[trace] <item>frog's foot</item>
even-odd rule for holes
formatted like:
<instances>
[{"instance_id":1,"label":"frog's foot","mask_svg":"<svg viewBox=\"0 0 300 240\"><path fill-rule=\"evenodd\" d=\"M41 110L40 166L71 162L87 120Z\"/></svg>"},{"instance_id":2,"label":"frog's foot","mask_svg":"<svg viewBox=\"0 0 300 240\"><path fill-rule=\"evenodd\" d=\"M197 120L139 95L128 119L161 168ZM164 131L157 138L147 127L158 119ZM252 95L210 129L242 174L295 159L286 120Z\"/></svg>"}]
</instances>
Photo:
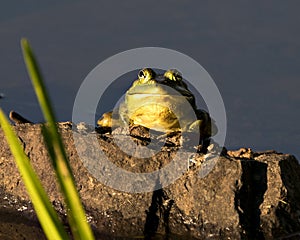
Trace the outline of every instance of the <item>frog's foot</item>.
<instances>
[{"instance_id":1,"label":"frog's foot","mask_svg":"<svg viewBox=\"0 0 300 240\"><path fill-rule=\"evenodd\" d=\"M111 133L112 131L112 111L111 111L103 114L102 117L97 120L97 126L95 128L96 132L101 133L99 134Z\"/></svg>"},{"instance_id":2,"label":"frog's foot","mask_svg":"<svg viewBox=\"0 0 300 240\"><path fill-rule=\"evenodd\" d=\"M101 118L97 120L97 124L99 127L110 128L112 127L112 114L113 112L111 111L109 112L107 112L103 114Z\"/></svg>"},{"instance_id":3,"label":"frog's foot","mask_svg":"<svg viewBox=\"0 0 300 240\"><path fill-rule=\"evenodd\" d=\"M10 120L14 122L16 124L31 123L33 123L16 112L15 111L11 111L9 115Z\"/></svg>"},{"instance_id":4,"label":"frog's foot","mask_svg":"<svg viewBox=\"0 0 300 240\"><path fill-rule=\"evenodd\" d=\"M207 147L209 146L210 142L210 135L211 137L210 127L207 125L210 123L205 122L205 119L199 119L195 121L188 127L187 132L192 133L200 134L199 145L197 148L197 152L202 153L206 153L207 151Z\"/></svg>"},{"instance_id":5,"label":"frog's foot","mask_svg":"<svg viewBox=\"0 0 300 240\"><path fill-rule=\"evenodd\" d=\"M199 141L199 145L194 148L198 151L196 152L199 153L206 154L208 151L208 147L210 144L211 139L210 138L202 139L200 137Z\"/></svg>"}]
</instances>

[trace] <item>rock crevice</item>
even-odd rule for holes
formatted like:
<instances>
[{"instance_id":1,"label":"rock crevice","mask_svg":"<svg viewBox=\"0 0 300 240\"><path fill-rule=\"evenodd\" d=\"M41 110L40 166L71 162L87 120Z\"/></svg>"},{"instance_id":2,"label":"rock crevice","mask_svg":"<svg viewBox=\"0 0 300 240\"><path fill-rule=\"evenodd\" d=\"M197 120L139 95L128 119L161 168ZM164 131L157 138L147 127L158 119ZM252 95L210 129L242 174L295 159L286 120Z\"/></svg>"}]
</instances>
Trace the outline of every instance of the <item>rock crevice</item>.
<instances>
[{"instance_id":1,"label":"rock crevice","mask_svg":"<svg viewBox=\"0 0 300 240\"><path fill-rule=\"evenodd\" d=\"M236 192L236 208L239 214L240 221L242 229L241 235L247 236L251 239L262 239L263 234L261 230L260 221L261 212L259 207L264 200L264 195L267 188L267 164L247 159L245 161L241 160L242 172L241 180L242 184L241 188Z\"/></svg>"}]
</instances>

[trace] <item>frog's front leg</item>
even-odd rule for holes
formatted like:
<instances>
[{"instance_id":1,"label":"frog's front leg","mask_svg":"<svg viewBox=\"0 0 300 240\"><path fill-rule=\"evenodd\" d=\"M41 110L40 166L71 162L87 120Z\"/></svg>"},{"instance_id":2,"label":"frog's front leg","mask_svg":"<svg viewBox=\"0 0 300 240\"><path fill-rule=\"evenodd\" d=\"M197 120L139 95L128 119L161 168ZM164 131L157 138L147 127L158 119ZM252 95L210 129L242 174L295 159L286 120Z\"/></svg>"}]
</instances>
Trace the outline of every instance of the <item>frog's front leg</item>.
<instances>
[{"instance_id":1,"label":"frog's front leg","mask_svg":"<svg viewBox=\"0 0 300 240\"><path fill-rule=\"evenodd\" d=\"M210 143L210 137L215 135L218 132L217 127L214 120L210 117L209 113L203 110L198 109L197 108L196 113L198 119L191 124L188 128L187 132L200 132L200 138L199 143L201 146L201 152L206 152L208 147Z\"/></svg>"},{"instance_id":2,"label":"frog's front leg","mask_svg":"<svg viewBox=\"0 0 300 240\"><path fill-rule=\"evenodd\" d=\"M113 112L111 111L109 112L107 112L103 114L101 118L97 120L97 125L100 127L107 128L111 128L112 126L112 114Z\"/></svg>"},{"instance_id":3,"label":"frog's front leg","mask_svg":"<svg viewBox=\"0 0 300 240\"><path fill-rule=\"evenodd\" d=\"M128 119L126 114L124 114L124 111L124 109L115 108L114 111L110 111L103 114L102 115L97 121L97 127L99 127L103 129L106 133L105 129L107 132L111 132L112 128L115 127L122 127L131 126L133 125L133 121L130 119ZM123 111L123 112L121 112L119 111Z\"/></svg>"}]
</instances>

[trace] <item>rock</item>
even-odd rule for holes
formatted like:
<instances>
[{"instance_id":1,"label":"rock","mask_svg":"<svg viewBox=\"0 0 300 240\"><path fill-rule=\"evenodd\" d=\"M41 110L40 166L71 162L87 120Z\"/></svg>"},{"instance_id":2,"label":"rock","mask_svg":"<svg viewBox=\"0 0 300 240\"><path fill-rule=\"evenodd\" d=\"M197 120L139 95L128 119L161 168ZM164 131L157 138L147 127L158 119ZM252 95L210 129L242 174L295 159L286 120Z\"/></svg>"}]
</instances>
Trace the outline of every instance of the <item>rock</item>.
<instances>
[{"instance_id":1,"label":"rock","mask_svg":"<svg viewBox=\"0 0 300 240\"><path fill-rule=\"evenodd\" d=\"M167 140L165 145L158 145L163 142L159 137L157 141L146 137L146 143L141 138L130 143L127 132L117 131L113 133L124 137L122 152L111 134L96 134L88 125L73 126L74 135L72 131L72 124L68 122L59 124L79 192L87 213L87 217L98 239L109 239L113 236L130 237L145 236L150 238L155 235L157 240L167 235L179 239L271 239L285 237L296 237L300 229L300 165L293 156L274 152L253 152L249 149L243 149L225 154L219 158L211 156L207 158L202 154L196 155L190 147L181 152L174 142ZM27 218L37 222L36 217L33 213L29 198L1 130L0 131L0 214L1 218L0 235L7 234L7 224L12 219L6 218L4 202L13 197L18 204L12 204L9 211L14 211L16 223L25 224ZM51 164L41 135L40 124L19 124L15 129L32 164L37 172L55 207L64 222L66 212L61 195L57 186ZM109 162L120 168L138 176L132 186L124 173L114 178L115 173L99 157L99 162L90 161L89 155L103 151L109 158ZM152 173L172 165L175 156L179 159L174 166L174 174L158 174L145 185L142 173ZM160 150L152 158L145 156L145 145L155 150L156 144ZM41 235L38 224L32 224L33 231L27 233ZM109 177L107 182L100 182L98 176ZM117 187L123 191L112 188L113 183L117 180ZM33 239L24 231L24 238ZM73 135L76 139L77 148L75 148ZM90 136L94 138L95 142L90 141ZM78 157L78 151L84 154ZM148 192L141 191L142 186ZM176 141L180 138L172 136ZM16 224L15 230L19 231ZM131 154L125 154L125 150Z\"/></svg>"},{"instance_id":2,"label":"rock","mask_svg":"<svg viewBox=\"0 0 300 240\"><path fill-rule=\"evenodd\" d=\"M233 151L227 151L227 155L231 157L238 158L242 158L253 159L253 153L252 149L248 148L240 148L239 150Z\"/></svg>"},{"instance_id":3,"label":"rock","mask_svg":"<svg viewBox=\"0 0 300 240\"><path fill-rule=\"evenodd\" d=\"M6 240L21 239L36 239L47 240L40 226L37 218L34 213L32 206L25 201L21 201L16 197L12 195L5 193L0 187L0 239Z\"/></svg>"}]
</instances>

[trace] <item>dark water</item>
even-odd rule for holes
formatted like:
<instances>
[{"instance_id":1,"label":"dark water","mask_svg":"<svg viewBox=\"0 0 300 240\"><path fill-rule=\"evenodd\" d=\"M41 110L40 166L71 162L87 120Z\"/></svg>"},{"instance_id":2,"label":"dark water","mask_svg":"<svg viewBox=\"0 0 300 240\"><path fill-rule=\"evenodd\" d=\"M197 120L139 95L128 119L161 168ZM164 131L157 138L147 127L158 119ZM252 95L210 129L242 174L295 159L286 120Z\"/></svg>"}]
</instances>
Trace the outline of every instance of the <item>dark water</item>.
<instances>
[{"instance_id":1,"label":"dark water","mask_svg":"<svg viewBox=\"0 0 300 240\"><path fill-rule=\"evenodd\" d=\"M300 103L299 89L300 85L300 34L299 27L300 17L299 12L300 2L288 0L260 1L170 1L77 1L36 1L30 0L25 3L14 1L3 3L0 10L0 92L6 95L0 101L1 107L7 112L13 108L35 122L43 120L23 64L19 42L20 38L24 36L29 39L37 55L45 77L48 88L55 106L58 119L62 121L71 119L73 103L78 89L86 75L103 60L119 52L138 47L152 46L170 48L186 54L198 61L212 76L222 95L226 109L228 123L226 145L230 148L251 147L256 150L275 149L282 152L294 154L299 158L300 154L299 144L300 140ZM117 95L125 86L121 86L114 89ZM111 106L110 100L107 99L107 111Z\"/></svg>"}]
</instances>

